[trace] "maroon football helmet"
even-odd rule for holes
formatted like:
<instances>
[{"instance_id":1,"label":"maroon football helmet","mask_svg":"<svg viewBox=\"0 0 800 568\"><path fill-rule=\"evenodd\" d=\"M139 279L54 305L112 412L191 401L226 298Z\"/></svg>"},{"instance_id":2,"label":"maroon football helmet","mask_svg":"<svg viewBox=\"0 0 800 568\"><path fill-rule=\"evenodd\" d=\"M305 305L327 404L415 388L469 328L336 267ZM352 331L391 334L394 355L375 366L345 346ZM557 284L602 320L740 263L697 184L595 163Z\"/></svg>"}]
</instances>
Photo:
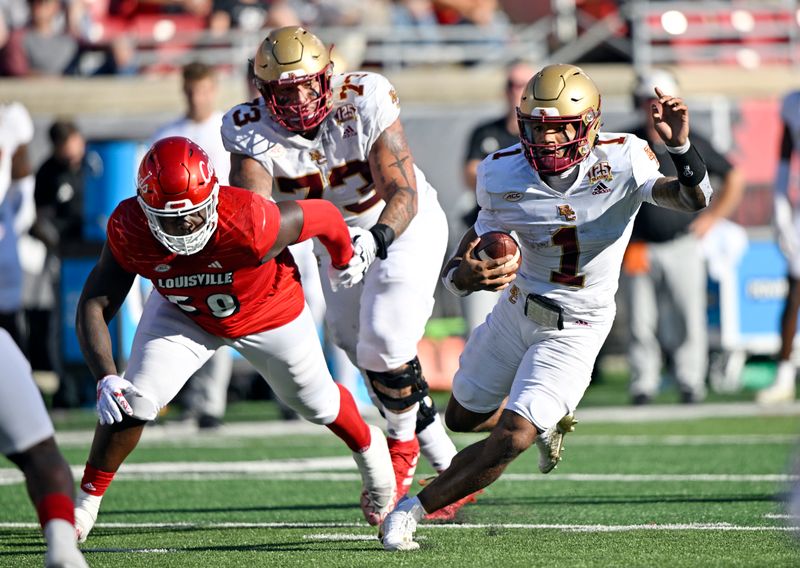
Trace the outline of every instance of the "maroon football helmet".
<instances>
[{"instance_id":1,"label":"maroon football helmet","mask_svg":"<svg viewBox=\"0 0 800 568\"><path fill-rule=\"evenodd\" d=\"M170 251L183 255L190 255L199 251L205 246L217 227L217 208L219 185L214 169L205 150L187 138L175 136L158 140L147 152L141 162L137 178L137 191L139 203L146 215L151 232ZM181 219L194 213L205 220L187 235L181 228Z\"/></svg>"}]
</instances>

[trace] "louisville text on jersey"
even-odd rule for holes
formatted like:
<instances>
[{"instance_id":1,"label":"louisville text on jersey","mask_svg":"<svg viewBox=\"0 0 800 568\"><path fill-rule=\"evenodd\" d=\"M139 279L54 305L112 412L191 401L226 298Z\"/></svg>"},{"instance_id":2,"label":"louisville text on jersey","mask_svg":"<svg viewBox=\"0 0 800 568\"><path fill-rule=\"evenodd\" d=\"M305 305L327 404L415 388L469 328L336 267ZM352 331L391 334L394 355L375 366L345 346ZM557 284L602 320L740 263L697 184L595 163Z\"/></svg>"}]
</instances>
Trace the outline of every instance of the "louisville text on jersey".
<instances>
[{"instance_id":1,"label":"louisville text on jersey","mask_svg":"<svg viewBox=\"0 0 800 568\"><path fill-rule=\"evenodd\" d=\"M226 272L224 273L205 273L190 275L178 276L171 278L157 278L157 287L166 289L195 287L204 286L233 284L233 272Z\"/></svg>"}]
</instances>

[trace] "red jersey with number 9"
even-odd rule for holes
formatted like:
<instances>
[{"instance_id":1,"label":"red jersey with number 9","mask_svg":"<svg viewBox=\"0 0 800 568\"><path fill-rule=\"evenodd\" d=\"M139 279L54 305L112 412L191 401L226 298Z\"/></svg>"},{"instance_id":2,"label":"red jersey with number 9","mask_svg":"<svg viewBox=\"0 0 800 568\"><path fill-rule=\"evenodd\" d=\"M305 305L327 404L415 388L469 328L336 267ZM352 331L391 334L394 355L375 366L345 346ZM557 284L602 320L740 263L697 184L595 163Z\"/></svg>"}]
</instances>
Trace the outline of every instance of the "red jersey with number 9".
<instances>
[{"instance_id":1,"label":"red jersey with number 9","mask_svg":"<svg viewBox=\"0 0 800 568\"><path fill-rule=\"evenodd\" d=\"M200 252L192 255L180 255L170 252L151 234L146 217L136 199L130 198L120 203L110 217L107 229L107 243L115 259L123 269L150 279L158 292L209 333L226 338L237 338L279 327L295 319L303 311L304 299L299 273L290 252L285 249L275 258L263 264L262 259L275 242L280 224L280 212L275 204L245 189L221 186L219 191L218 226L212 238Z\"/></svg>"}]
</instances>

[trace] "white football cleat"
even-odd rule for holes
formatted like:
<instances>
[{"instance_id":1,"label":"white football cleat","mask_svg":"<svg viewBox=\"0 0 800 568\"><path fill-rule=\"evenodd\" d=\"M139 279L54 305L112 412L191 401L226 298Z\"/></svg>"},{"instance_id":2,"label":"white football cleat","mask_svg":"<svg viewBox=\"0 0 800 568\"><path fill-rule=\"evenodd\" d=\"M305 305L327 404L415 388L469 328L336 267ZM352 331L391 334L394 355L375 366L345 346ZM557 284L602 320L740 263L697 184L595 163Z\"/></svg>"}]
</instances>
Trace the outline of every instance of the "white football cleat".
<instances>
[{"instance_id":1,"label":"white football cleat","mask_svg":"<svg viewBox=\"0 0 800 568\"><path fill-rule=\"evenodd\" d=\"M789 361L781 361L778 365L775 379L772 385L764 389L760 390L756 393L756 403L765 405L792 402L796 399L796 387L795 383L796 375L796 369L793 363Z\"/></svg>"},{"instance_id":2,"label":"white football cleat","mask_svg":"<svg viewBox=\"0 0 800 568\"><path fill-rule=\"evenodd\" d=\"M87 563L77 546L74 524L62 519L51 519L44 527L43 531L47 546L44 561L45 568L89 568Z\"/></svg>"},{"instance_id":3,"label":"white football cleat","mask_svg":"<svg viewBox=\"0 0 800 568\"><path fill-rule=\"evenodd\" d=\"M395 476L389 451L385 436L380 428L370 425L371 439L369 448L363 452L353 452L354 459L362 476L363 490L361 497L361 508L365 518L370 525L376 526L380 524L388 513L393 508L396 498L396 487Z\"/></svg>"},{"instance_id":4,"label":"white football cleat","mask_svg":"<svg viewBox=\"0 0 800 568\"><path fill-rule=\"evenodd\" d=\"M393 511L387 515L382 524L379 537L385 550L390 551L410 551L419 549L419 544L413 540L418 521L425 513L417 498L404 497Z\"/></svg>"},{"instance_id":5,"label":"white football cleat","mask_svg":"<svg viewBox=\"0 0 800 568\"><path fill-rule=\"evenodd\" d=\"M80 551L76 548L75 553L69 558L57 558L50 557L49 549L45 556L45 568L90 568Z\"/></svg>"},{"instance_id":6,"label":"white football cleat","mask_svg":"<svg viewBox=\"0 0 800 568\"><path fill-rule=\"evenodd\" d=\"M102 497L88 494L79 488L76 500L75 517L75 527L77 542L81 543L85 542L96 521Z\"/></svg>"},{"instance_id":7,"label":"white football cleat","mask_svg":"<svg viewBox=\"0 0 800 568\"><path fill-rule=\"evenodd\" d=\"M561 460L561 456L563 449L564 436L568 433L574 431L577 421L571 413L562 418L557 424L538 436L535 441L540 453L538 466L541 472L545 474L553 470Z\"/></svg>"}]
</instances>

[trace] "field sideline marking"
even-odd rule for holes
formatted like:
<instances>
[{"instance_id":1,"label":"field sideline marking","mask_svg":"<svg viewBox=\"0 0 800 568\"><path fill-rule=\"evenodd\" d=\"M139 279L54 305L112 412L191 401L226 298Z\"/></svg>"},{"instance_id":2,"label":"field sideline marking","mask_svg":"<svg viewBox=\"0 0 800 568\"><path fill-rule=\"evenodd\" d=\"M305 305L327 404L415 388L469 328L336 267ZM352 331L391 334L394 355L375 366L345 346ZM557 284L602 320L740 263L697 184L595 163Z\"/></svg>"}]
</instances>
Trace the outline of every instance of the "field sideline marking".
<instances>
[{"instance_id":1,"label":"field sideline marking","mask_svg":"<svg viewBox=\"0 0 800 568\"><path fill-rule=\"evenodd\" d=\"M638 530L659 531L726 531L749 532L785 532L800 531L800 526L756 526L738 525L723 523L675 523L659 524L655 523L626 525L521 523L475 523L453 524L422 524L417 528L424 531L433 530L515 529L520 530L560 530L566 532L625 532ZM363 523L335 523L257 522L233 522L203 523L175 522L173 523L97 523L94 528L111 529L247 529L313 529L358 528L375 529ZM40 529L38 523L23 523L1 522L0 529Z\"/></svg>"}]
</instances>

